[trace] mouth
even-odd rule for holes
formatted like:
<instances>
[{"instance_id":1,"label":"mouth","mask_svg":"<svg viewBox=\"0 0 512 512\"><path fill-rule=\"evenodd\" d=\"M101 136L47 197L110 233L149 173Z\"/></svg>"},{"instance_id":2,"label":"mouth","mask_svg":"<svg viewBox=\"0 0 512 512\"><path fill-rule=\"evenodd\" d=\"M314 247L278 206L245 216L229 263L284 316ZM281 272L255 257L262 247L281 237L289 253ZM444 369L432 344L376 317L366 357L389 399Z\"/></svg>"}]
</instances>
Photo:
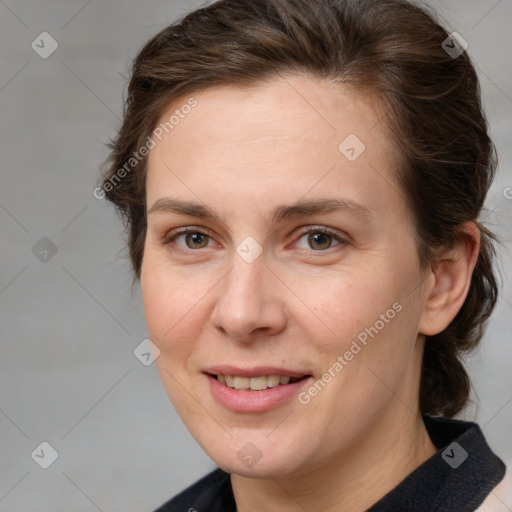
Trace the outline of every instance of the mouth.
<instances>
[{"instance_id":1,"label":"mouth","mask_svg":"<svg viewBox=\"0 0 512 512\"><path fill-rule=\"evenodd\" d=\"M212 396L220 405L231 411L241 413L261 413L288 404L293 404L292 398L298 394L302 389L314 380L311 374L298 371L291 371L286 369L266 366L255 367L250 369L244 369L231 366L210 367L204 373L209 382L209 389Z\"/></svg>"},{"instance_id":2,"label":"mouth","mask_svg":"<svg viewBox=\"0 0 512 512\"><path fill-rule=\"evenodd\" d=\"M209 389L212 397L224 408L237 413L262 413L278 407L293 406L293 399L300 391L314 380L312 374L302 375L298 374L292 375L283 375L277 372L266 373L259 371L245 371L246 375L238 375L231 373L204 373L209 382ZM247 373L252 374L247 377Z\"/></svg>"},{"instance_id":3,"label":"mouth","mask_svg":"<svg viewBox=\"0 0 512 512\"><path fill-rule=\"evenodd\" d=\"M232 389L242 391L253 391L255 392L264 391L268 389L295 383L308 378L312 375L304 375L299 377L284 375L262 375L250 377L239 375L217 374L207 374L211 377L215 379L221 384Z\"/></svg>"}]
</instances>

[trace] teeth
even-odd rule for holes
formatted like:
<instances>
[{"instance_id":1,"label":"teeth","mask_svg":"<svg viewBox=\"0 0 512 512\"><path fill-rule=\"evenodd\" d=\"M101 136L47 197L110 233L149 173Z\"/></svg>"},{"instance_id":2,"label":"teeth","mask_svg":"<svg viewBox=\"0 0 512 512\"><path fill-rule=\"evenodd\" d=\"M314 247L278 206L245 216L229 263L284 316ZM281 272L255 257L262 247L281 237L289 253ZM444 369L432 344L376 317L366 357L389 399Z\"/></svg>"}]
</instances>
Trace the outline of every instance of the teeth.
<instances>
[{"instance_id":1,"label":"teeth","mask_svg":"<svg viewBox=\"0 0 512 512\"><path fill-rule=\"evenodd\" d=\"M267 379L267 385L269 388L278 386L280 383L280 377L278 376L268 376Z\"/></svg>"},{"instance_id":2,"label":"teeth","mask_svg":"<svg viewBox=\"0 0 512 512\"><path fill-rule=\"evenodd\" d=\"M281 385L285 385L298 380L298 378L291 378L287 376L269 375L271 376L259 376L250 378L246 377L229 375L217 375L217 380L228 387L240 390L249 390L258 391L263 390Z\"/></svg>"},{"instance_id":3,"label":"teeth","mask_svg":"<svg viewBox=\"0 0 512 512\"><path fill-rule=\"evenodd\" d=\"M236 376L235 375L233 383L233 387L236 389L243 390L249 389L250 385L250 379L246 377L242 377Z\"/></svg>"},{"instance_id":4,"label":"teeth","mask_svg":"<svg viewBox=\"0 0 512 512\"><path fill-rule=\"evenodd\" d=\"M267 388L268 386L267 381L267 377L263 376L259 377L254 377L250 379L250 389L255 390L263 390Z\"/></svg>"}]
</instances>

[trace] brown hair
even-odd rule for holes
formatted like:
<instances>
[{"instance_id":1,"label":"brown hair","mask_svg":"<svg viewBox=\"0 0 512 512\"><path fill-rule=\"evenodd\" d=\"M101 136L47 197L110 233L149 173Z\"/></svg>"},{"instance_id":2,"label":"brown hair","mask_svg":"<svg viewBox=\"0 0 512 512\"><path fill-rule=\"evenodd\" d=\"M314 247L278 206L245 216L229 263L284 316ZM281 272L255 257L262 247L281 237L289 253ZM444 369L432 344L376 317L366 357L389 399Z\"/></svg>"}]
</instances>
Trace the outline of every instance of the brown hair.
<instances>
[{"instance_id":1,"label":"brown hair","mask_svg":"<svg viewBox=\"0 0 512 512\"><path fill-rule=\"evenodd\" d=\"M102 177L102 192L123 217L128 233L128 245L135 279L140 277L146 231L145 175L147 157L140 158L139 151L151 135L160 117L172 101L216 84L241 86L255 84L284 72L302 72L371 93L385 108L387 125L400 156L397 179L413 214L419 259L422 270L434 266L436 249L451 246L461 235L459 225L472 220L481 231L481 249L466 300L451 324L441 333L427 337L420 386L420 409L423 414L453 416L463 408L469 397L470 382L461 360L462 356L478 344L497 300L498 290L494 269L496 236L477 220L496 170L497 158L481 105L479 82L474 68L466 52L454 57L445 50L448 34L437 21L434 13L405 0L222 0L187 15L181 20L162 30L147 42L134 61L122 125L114 141Z\"/></svg>"}]
</instances>

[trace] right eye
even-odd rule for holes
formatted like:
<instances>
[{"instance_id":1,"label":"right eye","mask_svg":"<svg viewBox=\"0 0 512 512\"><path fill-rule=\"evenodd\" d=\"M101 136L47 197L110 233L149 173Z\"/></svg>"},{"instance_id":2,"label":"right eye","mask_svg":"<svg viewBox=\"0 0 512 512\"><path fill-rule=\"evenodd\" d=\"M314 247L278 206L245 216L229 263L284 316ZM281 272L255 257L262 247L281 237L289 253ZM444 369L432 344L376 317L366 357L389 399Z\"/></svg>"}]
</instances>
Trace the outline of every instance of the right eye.
<instances>
[{"instance_id":1,"label":"right eye","mask_svg":"<svg viewBox=\"0 0 512 512\"><path fill-rule=\"evenodd\" d=\"M183 237L185 245L177 244L180 249L186 252L193 251L207 247L208 240L213 241L209 235L194 228L188 228L174 230L167 234L162 243L167 246L169 246L178 240Z\"/></svg>"}]
</instances>

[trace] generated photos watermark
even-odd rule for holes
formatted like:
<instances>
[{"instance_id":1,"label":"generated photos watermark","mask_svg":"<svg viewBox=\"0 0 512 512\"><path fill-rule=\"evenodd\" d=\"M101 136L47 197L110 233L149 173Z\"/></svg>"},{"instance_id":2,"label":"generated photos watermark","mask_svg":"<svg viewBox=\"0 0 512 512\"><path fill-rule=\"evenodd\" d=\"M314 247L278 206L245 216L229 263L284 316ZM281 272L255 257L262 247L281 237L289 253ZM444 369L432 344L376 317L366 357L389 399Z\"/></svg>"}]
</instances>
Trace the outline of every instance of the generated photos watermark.
<instances>
[{"instance_id":1,"label":"generated photos watermark","mask_svg":"<svg viewBox=\"0 0 512 512\"><path fill-rule=\"evenodd\" d=\"M169 134L198 104L197 98L191 97L187 102L174 111L167 121L160 123L146 139L146 140L137 151L133 152L131 157L127 159L123 166L116 171L102 186L94 189L93 194L96 199L101 200L105 198L106 193L111 191L142 161L157 144L163 140L164 134Z\"/></svg>"},{"instance_id":2,"label":"generated photos watermark","mask_svg":"<svg viewBox=\"0 0 512 512\"><path fill-rule=\"evenodd\" d=\"M306 390L299 393L298 400L301 404L305 405L309 403L313 397L317 396L354 358L358 354L366 347L369 341L369 336L372 340L385 326L401 312L403 308L402 304L395 302L384 314L380 314L379 319L371 326L366 328L357 335L356 339L353 340L349 348L345 351L343 355L338 355L336 360L322 375L315 383Z\"/></svg>"}]
</instances>

